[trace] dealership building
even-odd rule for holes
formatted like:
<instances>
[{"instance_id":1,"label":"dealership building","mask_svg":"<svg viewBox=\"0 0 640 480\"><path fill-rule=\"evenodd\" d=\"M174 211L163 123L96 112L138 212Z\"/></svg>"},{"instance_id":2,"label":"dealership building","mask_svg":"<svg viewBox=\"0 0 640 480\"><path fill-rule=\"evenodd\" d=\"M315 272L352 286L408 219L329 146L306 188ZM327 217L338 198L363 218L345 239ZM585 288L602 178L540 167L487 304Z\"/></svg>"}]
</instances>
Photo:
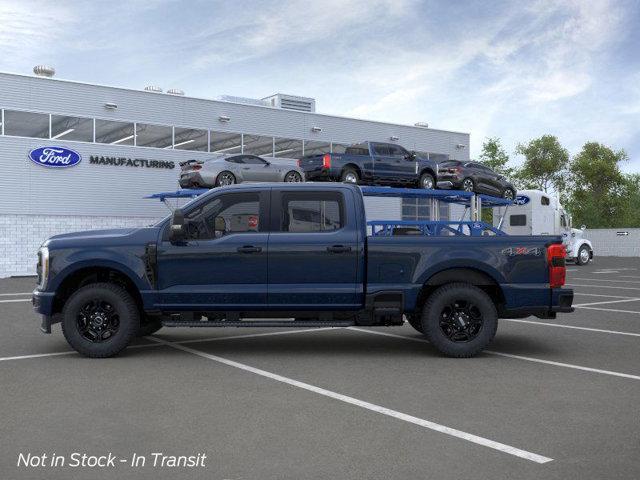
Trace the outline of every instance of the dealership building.
<instances>
[{"instance_id":1,"label":"dealership building","mask_svg":"<svg viewBox=\"0 0 640 480\"><path fill-rule=\"evenodd\" d=\"M363 141L392 142L441 160L447 158L465 160L469 159L469 134L434 129L420 123L414 126L385 123L316 113L314 99L280 94L262 99L251 99L225 96L214 100L190 97L175 89L164 92L156 86L137 90L54 79L51 67L35 67L36 76L0 73L0 184L2 199L0 206L0 277L35 274L36 250L47 237L60 233L91 229L145 226L168 214L167 206L144 197L153 193L177 190L181 162L191 159L207 159L218 153L246 153L293 160L307 154L344 151L346 145ZM430 206L410 199L372 198L366 200L369 218L430 219ZM53 168L32 161L29 154L38 148L39 152L66 149L78 153L73 166ZM440 212L441 219L447 215L447 210Z\"/></svg>"}]
</instances>

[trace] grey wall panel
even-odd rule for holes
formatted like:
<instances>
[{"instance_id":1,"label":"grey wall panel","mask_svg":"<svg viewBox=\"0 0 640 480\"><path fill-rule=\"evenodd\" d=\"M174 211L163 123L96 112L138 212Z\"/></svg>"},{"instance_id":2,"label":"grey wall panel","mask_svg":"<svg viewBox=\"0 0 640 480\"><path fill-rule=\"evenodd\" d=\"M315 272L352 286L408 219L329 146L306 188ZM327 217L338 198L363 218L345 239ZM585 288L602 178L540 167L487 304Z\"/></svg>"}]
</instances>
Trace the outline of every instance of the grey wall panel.
<instances>
[{"instance_id":1,"label":"grey wall panel","mask_svg":"<svg viewBox=\"0 0 640 480\"><path fill-rule=\"evenodd\" d=\"M347 118L195 98L183 97L127 89L0 73L0 107L13 108L53 113L149 123L239 132L345 143L359 142L364 140L389 141L391 136L399 136L398 143L407 148L448 154L459 159L468 159L469 134ZM118 104L117 110L108 110L103 106L107 101ZM226 124L218 120L219 115L227 115L232 119ZM320 126L323 132L312 133L311 126ZM466 145L464 149L455 148L457 144Z\"/></svg>"}]
</instances>

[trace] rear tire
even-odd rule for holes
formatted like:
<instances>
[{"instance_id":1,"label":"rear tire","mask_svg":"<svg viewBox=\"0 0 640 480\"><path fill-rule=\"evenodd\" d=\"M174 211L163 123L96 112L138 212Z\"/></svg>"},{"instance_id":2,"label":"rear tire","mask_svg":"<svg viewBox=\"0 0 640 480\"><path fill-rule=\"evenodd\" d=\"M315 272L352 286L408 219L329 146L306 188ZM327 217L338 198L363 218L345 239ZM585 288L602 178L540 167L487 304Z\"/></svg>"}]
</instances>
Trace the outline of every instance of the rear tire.
<instances>
[{"instance_id":1,"label":"rear tire","mask_svg":"<svg viewBox=\"0 0 640 480\"><path fill-rule=\"evenodd\" d=\"M429 173L423 173L420 178L419 183L419 188L422 189L435 189L436 183L433 175Z\"/></svg>"},{"instance_id":2,"label":"rear tire","mask_svg":"<svg viewBox=\"0 0 640 480\"><path fill-rule=\"evenodd\" d=\"M428 340L438 351L447 356L460 358L474 356L488 346L493 339L497 330L498 320L497 311L492 299L480 288L466 283L452 283L440 287L429 296L423 309L422 320L423 331Z\"/></svg>"},{"instance_id":3,"label":"rear tire","mask_svg":"<svg viewBox=\"0 0 640 480\"><path fill-rule=\"evenodd\" d=\"M232 172L226 171L222 171L224 172L219 173L217 177L216 176L215 186L218 187L223 186L232 185L236 183L236 179Z\"/></svg>"},{"instance_id":4,"label":"rear tire","mask_svg":"<svg viewBox=\"0 0 640 480\"><path fill-rule=\"evenodd\" d=\"M285 175L284 180L284 182L289 183L298 183L303 181L302 177L299 172L295 171L290 171Z\"/></svg>"},{"instance_id":5,"label":"rear tire","mask_svg":"<svg viewBox=\"0 0 640 480\"><path fill-rule=\"evenodd\" d=\"M462 183L460 188L464 191L473 192L475 191L475 185L474 181L470 178L465 178Z\"/></svg>"},{"instance_id":6,"label":"rear tire","mask_svg":"<svg viewBox=\"0 0 640 480\"><path fill-rule=\"evenodd\" d=\"M63 309L61 326L64 335L69 344L78 352L88 357L101 358L114 356L126 348L138 332L140 328L140 320L138 308L133 298L120 286L110 283L93 283L85 286L76 291L66 302Z\"/></svg>"},{"instance_id":7,"label":"rear tire","mask_svg":"<svg viewBox=\"0 0 640 480\"><path fill-rule=\"evenodd\" d=\"M341 177L341 181L345 183L358 184L360 179L359 176L358 172L354 169L350 167L346 167L342 172Z\"/></svg>"}]
</instances>

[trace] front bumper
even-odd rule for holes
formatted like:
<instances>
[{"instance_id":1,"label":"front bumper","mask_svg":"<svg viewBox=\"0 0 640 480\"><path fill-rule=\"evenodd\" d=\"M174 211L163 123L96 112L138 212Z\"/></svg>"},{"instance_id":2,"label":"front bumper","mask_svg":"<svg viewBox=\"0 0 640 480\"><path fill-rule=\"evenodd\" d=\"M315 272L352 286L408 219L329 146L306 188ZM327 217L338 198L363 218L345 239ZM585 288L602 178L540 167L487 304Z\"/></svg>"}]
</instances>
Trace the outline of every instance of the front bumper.
<instances>
[{"instance_id":1,"label":"front bumper","mask_svg":"<svg viewBox=\"0 0 640 480\"><path fill-rule=\"evenodd\" d=\"M55 293L51 292L43 292L35 289L32 294L32 304L35 312L42 315L41 330L44 333L51 333L51 325L60 321L59 315L53 316L53 304Z\"/></svg>"}]
</instances>

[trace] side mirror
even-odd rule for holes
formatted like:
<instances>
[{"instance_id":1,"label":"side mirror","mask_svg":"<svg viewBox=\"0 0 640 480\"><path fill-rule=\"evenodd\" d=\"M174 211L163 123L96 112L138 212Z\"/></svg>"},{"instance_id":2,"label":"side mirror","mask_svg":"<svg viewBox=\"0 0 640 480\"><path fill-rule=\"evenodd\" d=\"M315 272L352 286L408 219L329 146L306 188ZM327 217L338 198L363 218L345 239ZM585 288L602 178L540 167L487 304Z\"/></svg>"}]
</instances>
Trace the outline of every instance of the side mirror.
<instances>
[{"instance_id":1,"label":"side mirror","mask_svg":"<svg viewBox=\"0 0 640 480\"><path fill-rule=\"evenodd\" d=\"M170 223L169 239L171 243L178 243L184 241L186 236L184 226L185 222L184 215L181 209L175 209L172 216L171 225Z\"/></svg>"},{"instance_id":2,"label":"side mirror","mask_svg":"<svg viewBox=\"0 0 640 480\"><path fill-rule=\"evenodd\" d=\"M583 224L581 227L581 230L585 230L586 229L586 225Z\"/></svg>"}]
</instances>

